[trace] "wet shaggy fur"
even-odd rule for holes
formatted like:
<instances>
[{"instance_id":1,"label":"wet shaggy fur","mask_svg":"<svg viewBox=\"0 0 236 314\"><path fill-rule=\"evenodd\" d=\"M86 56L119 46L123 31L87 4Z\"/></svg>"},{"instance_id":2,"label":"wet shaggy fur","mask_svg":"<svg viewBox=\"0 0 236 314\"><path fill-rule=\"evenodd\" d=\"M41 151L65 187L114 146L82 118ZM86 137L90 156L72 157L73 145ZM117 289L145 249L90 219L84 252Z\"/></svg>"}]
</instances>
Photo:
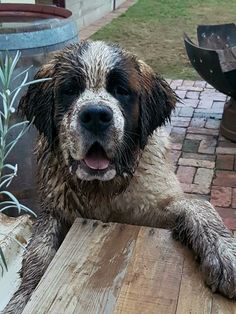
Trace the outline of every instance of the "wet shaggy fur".
<instances>
[{"instance_id":1,"label":"wet shaggy fur","mask_svg":"<svg viewBox=\"0 0 236 314\"><path fill-rule=\"evenodd\" d=\"M175 108L176 97L167 83L143 62L117 46L100 42L85 42L67 47L60 52L36 74L37 78L51 78L51 80L30 86L20 105L27 118L33 122L39 132L37 147L38 175L42 212L35 223L32 238L25 253L21 273L22 283L3 313L21 313L44 272L76 217L83 217L101 220L149 226L170 228L175 238L191 248L199 260L205 282L213 291L217 291L230 298L236 298L236 244L231 233L224 225L220 217L209 202L197 199L189 199L182 191L180 185L167 160L168 138L162 126L170 117L171 111ZM113 112L113 121L105 132L90 133L80 124L81 111L97 104ZM107 169L100 171L91 169L85 165L84 161L94 143L105 150L110 161Z\"/></svg>"}]
</instances>

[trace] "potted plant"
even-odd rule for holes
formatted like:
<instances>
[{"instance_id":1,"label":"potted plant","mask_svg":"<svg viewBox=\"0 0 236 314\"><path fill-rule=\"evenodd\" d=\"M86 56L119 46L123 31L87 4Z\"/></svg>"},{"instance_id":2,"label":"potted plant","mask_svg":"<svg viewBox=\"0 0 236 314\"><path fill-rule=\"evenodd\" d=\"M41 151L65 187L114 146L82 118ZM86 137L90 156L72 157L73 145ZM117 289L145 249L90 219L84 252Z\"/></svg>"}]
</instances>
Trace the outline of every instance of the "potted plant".
<instances>
[{"instance_id":1,"label":"potted plant","mask_svg":"<svg viewBox=\"0 0 236 314\"><path fill-rule=\"evenodd\" d=\"M42 81L43 80L36 80L28 82L28 68L14 77L14 71L20 58L20 52L17 52L14 58L6 53L5 58L0 58L0 148L0 296L0 311L5 307L11 296L17 288L19 283L18 272L21 267L22 255L24 249L31 235L32 220L29 215L22 215L18 217L8 217L5 213L8 209L16 208L19 215L23 212L35 216L33 211L19 202L16 196L11 193L8 188L12 181L17 175L18 165L9 163L7 159L13 149L28 130L30 126L28 121L23 121L14 123L11 118L16 109L15 103L18 95L25 86ZM13 80L20 79L21 83L16 87L12 87ZM15 137L12 139L12 130L14 130Z\"/></svg>"}]
</instances>

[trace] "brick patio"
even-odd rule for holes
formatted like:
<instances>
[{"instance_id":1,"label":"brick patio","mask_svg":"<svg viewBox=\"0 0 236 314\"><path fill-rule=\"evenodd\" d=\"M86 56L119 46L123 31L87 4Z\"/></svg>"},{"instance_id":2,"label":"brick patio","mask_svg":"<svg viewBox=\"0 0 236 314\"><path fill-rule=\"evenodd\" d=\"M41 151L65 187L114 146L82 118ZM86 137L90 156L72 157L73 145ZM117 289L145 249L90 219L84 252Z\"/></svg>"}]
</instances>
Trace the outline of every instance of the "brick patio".
<instances>
[{"instance_id":1,"label":"brick patio","mask_svg":"<svg viewBox=\"0 0 236 314\"><path fill-rule=\"evenodd\" d=\"M173 115L171 125L167 126L167 129L170 134L172 142L172 150L170 153L175 166L175 170L185 192L191 194L206 198L214 205L226 224L231 229L236 230L236 143L230 142L220 135L219 128L223 110L226 99L225 95L217 91L204 81L172 80L167 80L170 84L182 101L177 103L177 107Z\"/></svg>"}]
</instances>

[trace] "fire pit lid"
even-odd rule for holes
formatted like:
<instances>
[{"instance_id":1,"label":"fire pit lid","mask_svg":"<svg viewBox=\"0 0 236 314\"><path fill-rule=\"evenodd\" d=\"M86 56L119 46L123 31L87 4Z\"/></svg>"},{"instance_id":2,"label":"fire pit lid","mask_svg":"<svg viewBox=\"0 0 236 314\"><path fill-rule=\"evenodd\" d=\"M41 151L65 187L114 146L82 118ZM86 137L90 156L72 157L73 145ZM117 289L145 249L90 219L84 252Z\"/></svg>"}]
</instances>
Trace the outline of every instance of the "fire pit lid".
<instances>
[{"instance_id":1,"label":"fire pit lid","mask_svg":"<svg viewBox=\"0 0 236 314\"><path fill-rule=\"evenodd\" d=\"M190 61L192 65L199 74L204 79L218 90L236 99L236 28L235 24L231 23L230 24L212 25L199 25L197 29L197 34L199 45L194 44L186 34L185 35L184 40L187 53Z\"/></svg>"}]
</instances>

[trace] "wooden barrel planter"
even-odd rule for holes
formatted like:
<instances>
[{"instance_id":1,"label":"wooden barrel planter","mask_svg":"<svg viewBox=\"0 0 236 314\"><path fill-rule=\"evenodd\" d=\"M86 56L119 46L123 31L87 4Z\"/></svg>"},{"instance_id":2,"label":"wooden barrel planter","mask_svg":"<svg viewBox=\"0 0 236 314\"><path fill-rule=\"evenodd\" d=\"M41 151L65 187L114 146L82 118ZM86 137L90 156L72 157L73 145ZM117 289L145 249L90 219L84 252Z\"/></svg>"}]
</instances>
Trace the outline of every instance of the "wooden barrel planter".
<instances>
[{"instance_id":1,"label":"wooden barrel planter","mask_svg":"<svg viewBox=\"0 0 236 314\"><path fill-rule=\"evenodd\" d=\"M29 66L33 65L29 73L29 79L32 79L39 67L49 59L53 53L61 49L65 46L70 43L78 42L78 33L76 25L72 18L72 13L68 10L56 7L43 5L21 4L0 4L0 52L3 57L7 51L14 56L18 50L21 51L21 58L17 66L16 75ZM17 144L8 161L13 164L18 164L18 175L11 184L10 189L19 199L24 204L37 212L39 208L37 200L35 166L35 161L33 153L36 134L36 130L32 127L30 131L22 138L21 142ZM16 113L14 117L15 122L20 120ZM22 94L20 94L15 104L17 104ZM18 85L19 81L16 80L15 84ZM14 132L10 135L14 138Z\"/></svg>"}]
</instances>

